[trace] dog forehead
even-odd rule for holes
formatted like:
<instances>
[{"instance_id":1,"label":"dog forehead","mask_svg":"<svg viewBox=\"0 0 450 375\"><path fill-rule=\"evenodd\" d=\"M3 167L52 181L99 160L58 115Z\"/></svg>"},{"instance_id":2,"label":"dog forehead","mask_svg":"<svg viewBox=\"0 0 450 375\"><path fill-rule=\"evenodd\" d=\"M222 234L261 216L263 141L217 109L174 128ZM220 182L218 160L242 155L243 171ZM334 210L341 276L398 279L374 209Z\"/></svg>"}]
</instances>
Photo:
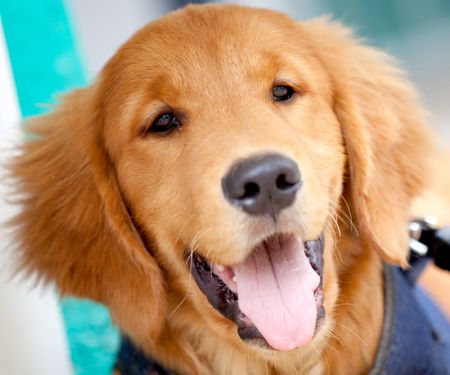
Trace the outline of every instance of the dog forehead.
<instances>
[{"instance_id":1,"label":"dog forehead","mask_svg":"<svg viewBox=\"0 0 450 375\"><path fill-rule=\"evenodd\" d=\"M106 121L125 117L124 113L133 113L136 108L142 108L141 114L153 112L152 103L159 103L184 112L187 107L190 113L206 113L207 109L222 107L225 102L229 109L255 104L254 95L267 95L275 82L294 82L303 87L311 86L308 81L317 81L317 64L311 64L314 60L307 37L297 23L286 16L272 11L227 5L191 6L158 19L137 32L112 58L102 72L100 83L102 102ZM139 115L137 122L144 122L144 115Z\"/></svg>"},{"instance_id":2,"label":"dog forehead","mask_svg":"<svg viewBox=\"0 0 450 375\"><path fill-rule=\"evenodd\" d=\"M192 47L223 50L221 47L234 47L241 44L259 45L263 39L266 45L271 38L279 41L296 25L295 21L283 14L268 10L232 5L206 5L196 6L192 5L164 16L149 24L136 34L136 37L152 37L155 41L159 39L166 44L164 48L179 44L185 46L187 50Z\"/></svg>"},{"instance_id":3,"label":"dog forehead","mask_svg":"<svg viewBox=\"0 0 450 375\"><path fill-rule=\"evenodd\" d=\"M288 17L274 12L235 6L191 6L170 14L151 23L139 31L120 49L104 70L118 82L126 80L139 84L159 80L170 81L177 87L183 86L187 89L189 85L197 86L196 83L214 82L218 79L239 82L255 70L267 70L280 63L275 57L292 48L292 28L294 24Z\"/></svg>"}]
</instances>

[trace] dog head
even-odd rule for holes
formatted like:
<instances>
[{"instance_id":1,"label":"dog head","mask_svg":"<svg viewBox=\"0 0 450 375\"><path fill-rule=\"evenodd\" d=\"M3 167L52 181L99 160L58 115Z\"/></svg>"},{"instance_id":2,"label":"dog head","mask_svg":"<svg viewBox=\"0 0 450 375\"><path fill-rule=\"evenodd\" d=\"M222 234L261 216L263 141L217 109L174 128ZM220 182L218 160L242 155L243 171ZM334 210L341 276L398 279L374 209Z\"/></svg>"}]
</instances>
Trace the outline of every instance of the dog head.
<instances>
[{"instance_id":1,"label":"dog head","mask_svg":"<svg viewBox=\"0 0 450 375\"><path fill-rule=\"evenodd\" d=\"M53 113L32 120L30 128L38 138L26 143L12 168L24 200L22 213L16 218L23 267L57 283L62 293L91 298L107 305L118 325L142 346L169 345L170 332L206 330L232 346L262 354L268 350L312 352L321 346L331 327L338 291L338 274L353 257L342 248L338 249L343 262L336 255L341 232L366 251L377 251L383 260L404 266L408 263L406 228L410 203L423 185L428 139L412 90L383 54L359 44L346 29L325 20L298 23L276 12L231 6L192 6L170 14L138 31L111 59L92 86L72 92Z\"/></svg>"}]
</instances>

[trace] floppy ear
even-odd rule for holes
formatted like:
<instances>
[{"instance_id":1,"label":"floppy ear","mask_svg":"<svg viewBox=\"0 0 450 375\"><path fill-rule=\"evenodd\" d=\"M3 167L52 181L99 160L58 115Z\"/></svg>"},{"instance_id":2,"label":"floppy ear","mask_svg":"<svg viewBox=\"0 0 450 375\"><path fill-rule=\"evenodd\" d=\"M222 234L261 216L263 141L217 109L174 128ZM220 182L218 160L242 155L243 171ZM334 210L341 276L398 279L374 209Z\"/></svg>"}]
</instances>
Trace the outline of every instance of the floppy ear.
<instances>
[{"instance_id":1,"label":"floppy ear","mask_svg":"<svg viewBox=\"0 0 450 375\"><path fill-rule=\"evenodd\" d=\"M338 24L330 23L323 19L314 21L308 24L320 60L331 79L334 110L342 128L348 160L347 171L349 178L346 184L345 196L350 197L350 204L357 221L358 228L361 236L368 246L377 250L386 262L407 266L408 246L408 237L407 226L410 214L412 199L418 195L427 180L429 154L432 149L429 132L424 126L424 113L416 102L415 93L413 89L404 78L400 70L396 68L389 57L381 52L362 45L352 37L351 33Z\"/></svg>"},{"instance_id":2,"label":"floppy ear","mask_svg":"<svg viewBox=\"0 0 450 375\"><path fill-rule=\"evenodd\" d=\"M21 267L43 280L56 282L61 293L90 298L110 306L114 318L125 330L146 336L157 336L161 328L166 304L162 274L154 259L147 251L141 238L129 216L117 183L114 168L103 146L101 133L102 118L94 87L75 91L66 96L55 112L31 120L27 129L32 135L33 139L23 144L21 155L17 157L11 167L12 174L15 179L22 206L21 213L13 220L16 230ZM140 316L130 320L129 316Z\"/></svg>"}]
</instances>

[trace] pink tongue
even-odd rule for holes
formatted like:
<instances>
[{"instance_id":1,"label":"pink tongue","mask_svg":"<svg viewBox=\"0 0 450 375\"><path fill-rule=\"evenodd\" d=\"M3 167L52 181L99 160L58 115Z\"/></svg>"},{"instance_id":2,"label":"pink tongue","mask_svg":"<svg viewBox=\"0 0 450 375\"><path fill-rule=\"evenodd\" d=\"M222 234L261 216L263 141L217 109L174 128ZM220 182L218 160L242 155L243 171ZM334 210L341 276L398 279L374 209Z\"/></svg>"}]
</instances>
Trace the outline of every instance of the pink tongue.
<instances>
[{"instance_id":1,"label":"pink tongue","mask_svg":"<svg viewBox=\"0 0 450 375\"><path fill-rule=\"evenodd\" d=\"M256 248L248 258L242 263L233 267L237 284L239 308L252 322L264 337L269 345L275 349L282 351L288 351L307 343L312 339L315 330L317 310L314 293L320 282L320 277L312 268L305 254L303 242L293 235L284 235L271 238Z\"/></svg>"}]
</instances>

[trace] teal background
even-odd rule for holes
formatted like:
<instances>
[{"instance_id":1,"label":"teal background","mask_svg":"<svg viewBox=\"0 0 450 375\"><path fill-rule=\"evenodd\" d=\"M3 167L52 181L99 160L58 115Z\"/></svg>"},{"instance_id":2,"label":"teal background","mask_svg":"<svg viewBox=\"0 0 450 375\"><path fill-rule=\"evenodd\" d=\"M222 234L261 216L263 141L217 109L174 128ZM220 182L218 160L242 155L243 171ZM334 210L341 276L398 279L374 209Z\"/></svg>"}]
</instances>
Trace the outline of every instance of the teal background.
<instances>
[{"instance_id":1,"label":"teal background","mask_svg":"<svg viewBox=\"0 0 450 375\"><path fill-rule=\"evenodd\" d=\"M69 20L63 2L59 0L0 0L0 8L5 35L8 47L22 115L27 116L41 113L46 110L45 106L54 101L55 95L86 83L85 75L70 26Z\"/></svg>"},{"instance_id":2,"label":"teal background","mask_svg":"<svg viewBox=\"0 0 450 375\"><path fill-rule=\"evenodd\" d=\"M49 104L54 103L58 94L82 85L86 84L86 78L66 10L64 2L60 0L0 0L0 12L8 48L21 111L23 117L42 113L48 110ZM63 314L75 375L105 375L111 372L119 342L118 331L112 326L107 309L88 301L73 299L62 299L61 310Z\"/></svg>"},{"instance_id":3,"label":"teal background","mask_svg":"<svg viewBox=\"0 0 450 375\"><path fill-rule=\"evenodd\" d=\"M69 341L69 345L75 374L80 375L102 375L111 374L111 370L114 364L118 347L120 342L120 338L116 328L112 326L109 315L108 310L102 306L93 303L89 301L76 299L64 299L61 304Z\"/></svg>"},{"instance_id":4,"label":"teal background","mask_svg":"<svg viewBox=\"0 0 450 375\"><path fill-rule=\"evenodd\" d=\"M434 22L438 19L443 18L449 19L450 13L450 1L446 0L369 0L365 1L357 0L324 0L327 10L337 18L341 20L348 25L354 26L358 30L358 34L367 36L377 42L396 35L401 34L416 30L419 27L429 22Z\"/></svg>"}]
</instances>

